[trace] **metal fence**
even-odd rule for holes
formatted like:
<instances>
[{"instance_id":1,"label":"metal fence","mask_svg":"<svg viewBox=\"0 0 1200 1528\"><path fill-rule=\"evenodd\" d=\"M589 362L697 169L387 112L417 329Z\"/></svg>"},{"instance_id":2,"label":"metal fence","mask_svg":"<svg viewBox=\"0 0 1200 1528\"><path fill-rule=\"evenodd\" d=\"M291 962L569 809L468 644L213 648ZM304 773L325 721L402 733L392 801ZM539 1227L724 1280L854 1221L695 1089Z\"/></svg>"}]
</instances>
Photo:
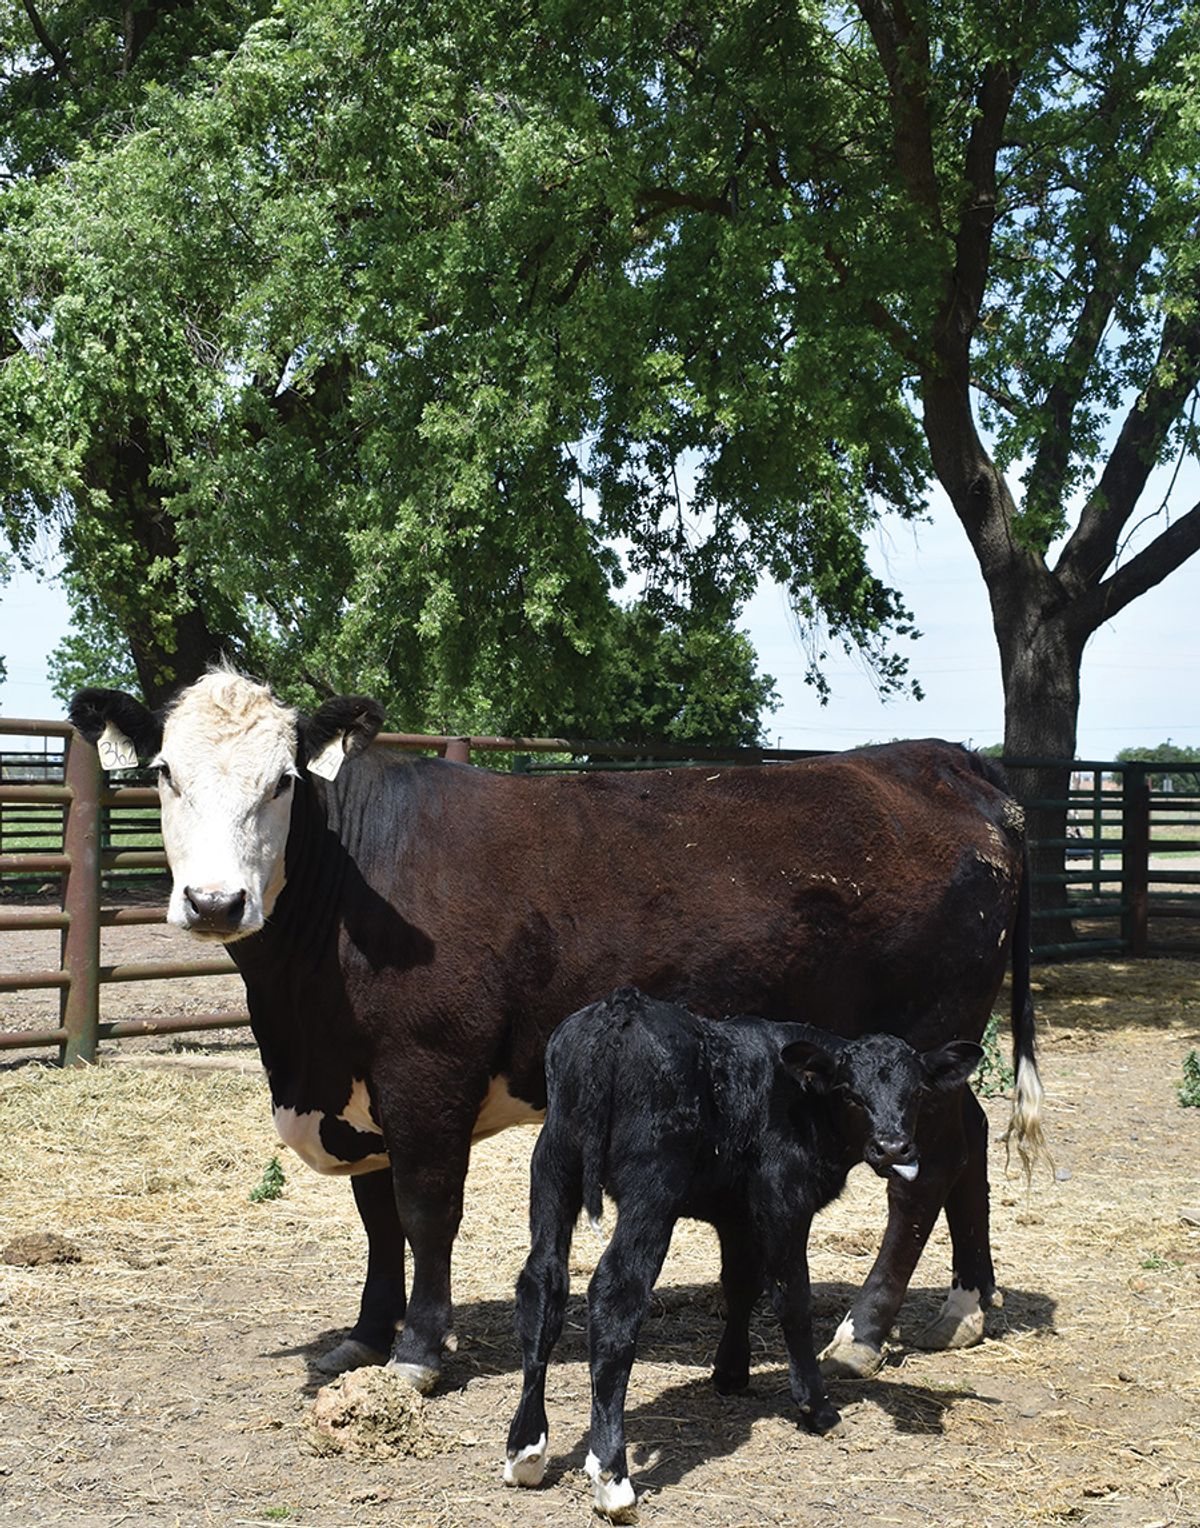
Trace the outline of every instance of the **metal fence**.
<instances>
[{"instance_id":1,"label":"metal fence","mask_svg":"<svg viewBox=\"0 0 1200 1528\"><path fill-rule=\"evenodd\" d=\"M59 930L62 950L58 969L0 973L0 992L50 988L60 992L59 1024L49 1029L0 1032L0 1049L57 1047L63 1064L92 1060L100 1039L237 1027L250 1022L244 1010L152 1018L100 1020L100 987L106 984L227 974L237 970L228 957L102 964L101 933L104 928L165 922L164 907L116 905L137 878L162 877L167 867L157 823L158 794L148 783L112 785L103 776L95 748L75 739L67 723L0 719L0 737L20 736L41 741L41 752L0 751L0 890L12 896L57 887L60 907L0 905L0 931ZM1063 870L1035 876L1036 920L1070 921L1072 939L1039 943L1035 924L1035 959L1119 951L1136 956L1176 948L1200 950L1200 781L1189 790L1152 789L1163 766L1074 762L1068 798L1055 804L1067 811L1067 837L1049 842L1063 850ZM817 751L633 745L583 740L381 734L378 744L439 754L466 763L474 752L501 757L515 772L646 767L718 762L764 764L812 757ZM1018 760L1019 768L1048 762Z\"/></svg>"}]
</instances>

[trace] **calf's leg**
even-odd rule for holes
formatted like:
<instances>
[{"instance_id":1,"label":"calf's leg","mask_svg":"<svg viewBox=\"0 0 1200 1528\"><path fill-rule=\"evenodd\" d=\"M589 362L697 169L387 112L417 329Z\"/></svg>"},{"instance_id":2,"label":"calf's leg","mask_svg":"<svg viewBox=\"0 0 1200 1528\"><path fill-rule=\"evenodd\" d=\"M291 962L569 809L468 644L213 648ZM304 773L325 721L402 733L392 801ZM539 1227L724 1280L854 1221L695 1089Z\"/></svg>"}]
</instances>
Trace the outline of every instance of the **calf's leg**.
<instances>
[{"instance_id":1,"label":"calf's leg","mask_svg":"<svg viewBox=\"0 0 1200 1528\"><path fill-rule=\"evenodd\" d=\"M569 1286L568 1260L573 1228L582 1203L580 1161L566 1141L557 1138L552 1117L541 1133L531 1161L530 1252L517 1283L516 1324L523 1355L523 1391L508 1434L504 1480L507 1485L533 1486L542 1483L547 1462L548 1426L545 1408L545 1378L550 1355L561 1333Z\"/></svg>"},{"instance_id":2,"label":"calf's leg","mask_svg":"<svg viewBox=\"0 0 1200 1528\"><path fill-rule=\"evenodd\" d=\"M368 1239L368 1265L358 1319L349 1335L333 1349L316 1360L314 1366L324 1373L333 1375L362 1366L386 1362L406 1310L404 1235L397 1212L391 1169L387 1168L355 1176L351 1179L355 1200Z\"/></svg>"},{"instance_id":3,"label":"calf's leg","mask_svg":"<svg viewBox=\"0 0 1200 1528\"><path fill-rule=\"evenodd\" d=\"M636 1493L629 1478L624 1433L624 1404L640 1326L669 1245L675 1215L643 1204L638 1211L621 1211L611 1242L600 1260L589 1287L589 1339L592 1392L590 1448L585 1467L593 1483L596 1510L617 1522L625 1519L636 1505Z\"/></svg>"},{"instance_id":4,"label":"calf's leg","mask_svg":"<svg viewBox=\"0 0 1200 1528\"><path fill-rule=\"evenodd\" d=\"M828 1397L813 1347L810 1284L806 1252L807 1230L802 1243L794 1247L786 1279L773 1285L773 1302L782 1327L788 1354L791 1393L808 1425L817 1434L826 1434L839 1424L840 1416Z\"/></svg>"},{"instance_id":5,"label":"calf's leg","mask_svg":"<svg viewBox=\"0 0 1200 1528\"><path fill-rule=\"evenodd\" d=\"M749 1227L742 1222L717 1226L721 1252L721 1280L726 1309L726 1325L717 1350L712 1379L716 1389L723 1394L735 1393L745 1389L749 1382L750 1355L749 1320L755 1303L762 1289L760 1262Z\"/></svg>"}]
</instances>

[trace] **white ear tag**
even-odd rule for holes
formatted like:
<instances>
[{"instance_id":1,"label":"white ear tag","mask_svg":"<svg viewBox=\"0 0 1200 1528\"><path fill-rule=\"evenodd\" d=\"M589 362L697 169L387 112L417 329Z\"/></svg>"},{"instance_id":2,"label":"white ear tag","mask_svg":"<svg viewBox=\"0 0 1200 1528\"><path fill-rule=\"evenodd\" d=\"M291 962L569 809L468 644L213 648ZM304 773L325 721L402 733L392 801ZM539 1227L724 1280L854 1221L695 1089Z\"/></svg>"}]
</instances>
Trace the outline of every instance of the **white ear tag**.
<instances>
[{"instance_id":1,"label":"white ear tag","mask_svg":"<svg viewBox=\"0 0 1200 1528\"><path fill-rule=\"evenodd\" d=\"M338 773L345 758L343 743L344 734L339 733L316 755L308 761L307 768L310 773L324 779L332 781Z\"/></svg>"},{"instance_id":2,"label":"white ear tag","mask_svg":"<svg viewBox=\"0 0 1200 1528\"><path fill-rule=\"evenodd\" d=\"M103 767L108 771L133 769L137 767L138 762L136 749L130 740L118 730L114 723L110 719L96 744Z\"/></svg>"}]
</instances>

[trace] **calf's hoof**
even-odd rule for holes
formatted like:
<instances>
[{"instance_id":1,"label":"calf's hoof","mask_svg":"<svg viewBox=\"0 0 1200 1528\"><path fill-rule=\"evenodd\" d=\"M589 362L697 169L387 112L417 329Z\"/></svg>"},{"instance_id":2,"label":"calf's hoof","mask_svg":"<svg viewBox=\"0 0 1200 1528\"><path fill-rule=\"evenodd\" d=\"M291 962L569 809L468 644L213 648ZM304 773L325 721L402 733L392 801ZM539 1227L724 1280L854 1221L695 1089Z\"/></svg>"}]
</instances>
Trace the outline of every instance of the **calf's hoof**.
<instances>
[{"instance_id":1,"label":"calf's hoof","mask_svg":"<svg viewBox=\"0 0 1200 1528\"><path fill-rule=\"evenodd\" d=\"M593 1498L596 1511L618 1525L637 1522L637 1495L628 1476L619 1480L610 1472L602 1472L597 1457L589 1452L585 1464L585 1470L593 1485Z\"/></svg>"},{"instance_id":2,"label":"calf's hoof","mask_svg":"<svg viewBox=\"0 0 1200 1528\"><path fill-rule=\"evenodd\" d=\"M536 1443L527 1446L515 1453L508 1453L505 1464L503 1478L506 1486L534 1487L542 1484L547 1464L547 1438L544 1433Z\"/></svg>"},{"instance_id":3,"label":"calf's hoof","mask_svg":"<svg viewBox=\"0 0 1200 1528\"><path fill-rule=\"evenodd\" d=\"M802 1415L808 1428L814 1433L821 1436L838 1435L843 1431L841 1424L842 1419L836 1408L827 1399L812 1406L805 1406L801 1408Z\"/></svg>"},{"instance_id":4,"label":"calf's hoof","mask_svg":"<svg viewBox=\"0 0 1200 1528\"><path fill-rule=\"evenodd\" d=\"M984 1314L979 1292L956 1287L951 1289L937 1317L916 1333L912 1340L915 1347L925 1350L941 1350L967 1347L978 1344L984 1337Z\"/></svg>"},{"instance_id":5,"label":"calf's hoof","mask_svg":"<svg viewBox=\"0 0 1200 1528\"><path fill-rule=\"evenodd\" d=\"M712 1374L712 1382L719 1395L730 1395L744 1392L749 1387L750 1377L748 1369L735 1371L715 1368Z\"/></svg>"},{"instance_id":6,"label":"calf's hoof","mask_svg":"<svg viewBox=\"0 0 1200 1528\"><path fill-rule=\"evenodd\" d=\"M856 1339L852 1317L848 1314L835 1333L831 1341L818 1356L821 1373L827 1378L872 1378L883 1365L883 1355L881 1350Z\"/></svg>"},{"instance_id":7,"label":"calf's hoof","mask_svg":"<svg viewBox=\"0 0 1200 1528\"><path fill-rule=\"evenodd\" d=\"M363 1367L382 1365L387 1362L388 1355L354 1338L346 1338L329 1351L312 1360L313 1367L323 1374L334 1376Z\"/></svg>"},{"instance_id":8,"label":"calf's hoof","mask_svg":"<svg viewBox=\"0 0 1200 1528\"><path fill-rule=\"evenodd\" d=\"M405 1381L423 1395L432 1392L440 1376L440 1370L434 1367L411 1362L397 1361L393 1359L388 1361L387 1368Z\"/></svg>"}]
</instances>

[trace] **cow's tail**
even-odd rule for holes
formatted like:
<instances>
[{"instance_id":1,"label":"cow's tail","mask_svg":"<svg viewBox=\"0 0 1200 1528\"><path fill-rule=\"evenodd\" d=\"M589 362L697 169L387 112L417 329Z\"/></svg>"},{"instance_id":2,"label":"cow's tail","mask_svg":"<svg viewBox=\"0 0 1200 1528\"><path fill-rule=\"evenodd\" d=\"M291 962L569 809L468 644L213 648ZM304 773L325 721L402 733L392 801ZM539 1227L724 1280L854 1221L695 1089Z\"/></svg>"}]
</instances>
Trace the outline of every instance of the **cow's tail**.
<instances>
[{"instance_id":1,"label":"cow's tail","mask_svg":"<svg viewBox=\"0 0 1200 1528\"><path fill-rule=\"evenodd\" d=\"M1028 845L1024 849L1012 959L1012 996L1011 1019L1015 1081L1011 1118L1004 1139L1007 1153L1015 1145L1022 1164L1027 1182L1031 1182L1033 1169L1039 1158L1048 1157L1041 1121L1044 1093L1036 1061L1035 1022L1030 979L1031 951L1031 875Z\"/></svg>"}]
</instances>

